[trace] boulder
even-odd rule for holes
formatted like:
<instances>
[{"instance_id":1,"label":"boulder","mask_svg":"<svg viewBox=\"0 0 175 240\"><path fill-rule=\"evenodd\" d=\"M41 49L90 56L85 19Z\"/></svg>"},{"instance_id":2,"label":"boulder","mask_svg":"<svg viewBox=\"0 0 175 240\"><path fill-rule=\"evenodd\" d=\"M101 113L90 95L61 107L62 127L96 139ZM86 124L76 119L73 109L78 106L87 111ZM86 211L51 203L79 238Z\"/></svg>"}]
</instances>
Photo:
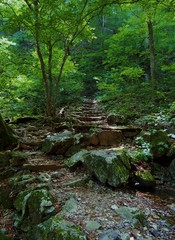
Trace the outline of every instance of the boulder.
<instances>
[{"instance_id":1,"label":"boulder","mask_svg":"<svg viewBox=\"0 0 175 240\"><path fill-rule=\"evenodd\" d=\"M103 131L99 132L97 136L98 136L100 146L116 146L121 143L124 138L124 137L121 130L101 130Z\"/></svg>"},{"instance_id":2,"label":"boulder","mask_svg":"<svg viewBox=\"0 0 175 240\"><path fill-rule=\"evenodd\" d=\"M51 135L48 135L45 140L42 148L45 153L56 154L65 154L73 143L73 133L70 131L65 130L64 132L59 133Z\"/></svg>"},{"instance_id":3,"label":"boulder","mask_svg":"<svg viewBox=\"0 0 175 240\"><path fill-rule=\"evenodd\" d=\"M60 133L56 133L52 135L48 135L43 144L43 146L42 148L45 153L52 154L57 154L70 156L70 155L75 153L80 150L80 146L84 136L80 133L76 134L73 134L73 132L66 130Z\"/></svg>"},{"instance_id":4,"label":"boulder","mask_svg":"<svg viewBox=\"0 0 175 240\"><path fill-rule=\"evenodd\" d=\"M149 171L145 171L141 172L142 171L137 171L135 172L136 182L140 188L141 187L146 188L155 187L156 183L154 178L150 172Z\"/></svg>"},{"instance_id":5,"label":"boulder","mask_svg":"<svg viewBox=\"0 0 175 240\"><path fill-rule=\"evenodd\" d=\"M53 213L55 209L53 205L54 199L52 195L47 189L43 188L44 189L34 189L36 190L31 189L24 191L20 192L17 196L14 202L14 206L17 211L17 214L15 218L15 226L19 227L20 229L24 231L28 231L35 225L40 223L44 220L49 218Z\"/></svg>"},{"instance_id":6,"label":"boulder","mask_svg":"<svg viewBox=\"0 0 175 240\"><path fill-rule=\"evenodd\" d=\"M106 183L110 185L111 186L116 187L122 184L126 184L128 181L130 173L130 169L131 169L128 156L127 155L122 149L118 149L118 151L102 150L96 150L90 151L86 154L84 156L84 164L90 173L96 177L100 182L105 184Z\"/></svg>"},{"instance_id":7,"label":"boulder","mask_svg":"<svg viewBox=\"0 0 175 240\"><path fill-rule=\"evenodd\" d=\"M84 158L85 156L88 152L88 150L82 150L80 151L79 152L75 154L67 160L65 162L65 166L69 167L69 168L73 169L79 166L80 164L81 166L84 161Z\"/></svg>"},{"instance_id":8,"label":"boulder","mask_svg":"<svg viewBox=\"0 0 175 240\"><path fill-rule=\"evenodd\" d=\"M73 223L65 220L58 215L60 214L58 214L52 217L40 224L36 226L29 232L29 236L28 239L31 240L48 240L52 239L57 240L86 240L86 238L84 234L81 231L78 226L77 226Z\"/></svg>"},{"instance_id":9,"label":"boulder","mask_svg":"<svg viewBox=\"0 0 175 240\"><path fill-rule=\"evenodd\" d=\"M73 168L80 164L80 163L84 165L92 176L95 176L100 182L104 184L106 183L114 187L127 183L129 178L130 174L131 167L129 162L129 158L124 149L119 149L115 151L107 150L96 150L90 151L84 150L74 155L66 162L66 166Z\"/></svg>"}]
</instances>

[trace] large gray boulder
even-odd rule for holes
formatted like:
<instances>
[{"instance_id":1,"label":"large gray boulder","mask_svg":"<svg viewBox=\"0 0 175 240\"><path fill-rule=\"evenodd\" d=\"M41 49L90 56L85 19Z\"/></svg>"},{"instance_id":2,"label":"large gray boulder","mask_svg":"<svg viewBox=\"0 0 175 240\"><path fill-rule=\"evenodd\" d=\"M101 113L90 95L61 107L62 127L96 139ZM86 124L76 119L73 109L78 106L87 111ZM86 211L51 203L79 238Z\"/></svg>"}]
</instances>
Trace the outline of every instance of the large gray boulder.
<instances>
[{"instance_id":1,"label":"large gray boulder","mask_svg":"<svg viewBox=\"0 0 175 240\"><path fill-rule=\"evenodd\" d=\"M52 154L65 154L68 150L71 145L72 145L73 139L73 133L70 131L65 130L65 131L61 133L57 133L52 135L48 135L45 140L42 148L44 152Z\"/></svg>"},{"instance_id":2,"label":"large gray boulder","mask_svg":"<svg viewBox=\"0 0 175 240\"><path fill-rule=\"evenodd\" d=\"M96 177L101 183L106 184L106 183L114 187L127 183L130 175L131 166L130 165L129 158L124 149L119 149L115 151L109 150L100 150L86 151L82 151L73 156L66 162L66 166L73 168L73 167L78 165L78 163L82 163L87 169L90 173L92 175Z\"/></svg>"},{"instance_id":3,"label":"large gray boulder","mask_svg":"<svg viewBox=\"0 0 175 240\"><path fill-rule=\"evenodd\" d=\"M81 134L73 134L73 132L66 130L60 133L57 133L50 135L47 136L43 144L42 149L44 152L49 154L68 155L74 154L75 152L79 151L82 139L83 139L83 135Z\"/></svg>"}]
</instances>

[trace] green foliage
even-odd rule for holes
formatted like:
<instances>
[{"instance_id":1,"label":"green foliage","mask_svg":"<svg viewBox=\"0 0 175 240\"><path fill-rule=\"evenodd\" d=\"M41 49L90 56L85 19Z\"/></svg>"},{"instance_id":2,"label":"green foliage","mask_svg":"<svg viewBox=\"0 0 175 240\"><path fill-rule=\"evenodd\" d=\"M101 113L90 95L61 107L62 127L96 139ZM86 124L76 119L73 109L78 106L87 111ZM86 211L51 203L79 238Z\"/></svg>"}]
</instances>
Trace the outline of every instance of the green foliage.
<instances>
[{"instance_id":1,"label":"green foliage","mask_svg":"<svg viewBox=\"0 0 175 240\"><path fill-rule=\"evenodd\" d=\"M139 160L145 160L145 161L149 160L153 158L151 151L151 147L150 143L146 142L143 138L144 137L139 136L135 139L136 147L138 148L135 152L134 150L133 157L134 159Z\"/></svg>"}]
</instances>

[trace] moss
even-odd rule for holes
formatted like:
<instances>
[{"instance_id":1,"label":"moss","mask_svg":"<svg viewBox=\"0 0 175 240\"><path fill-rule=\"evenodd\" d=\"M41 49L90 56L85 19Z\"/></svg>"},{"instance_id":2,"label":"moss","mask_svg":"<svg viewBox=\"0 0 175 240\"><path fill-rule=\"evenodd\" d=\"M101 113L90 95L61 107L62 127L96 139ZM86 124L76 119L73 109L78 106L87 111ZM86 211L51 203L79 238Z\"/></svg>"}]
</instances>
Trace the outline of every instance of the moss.
<instances>
[{"instance_id":1,"label":"moss","mask_svg":"<svg viewBox=\"0 0 175 240\"><path fill-rule=\"evenodd\" d=\"M154 181L154 178L150 172L146 171L144 172L136 172L136 176L139 176L140 177L144 180L149 181Z\"/></svg>"},{"instance_id":2,"label":"moss","mask_svg":"<svg viewBox=\"0 0 175 240\"><path fill-rule=\"evenodd\" d=\"M31 190L32 189L21 192L18 195L14 202L14 205L17 211L16 220L15 225L19 227L24 231L28 231L31 227L43 221L44 219L49 217L54 211L53 202L54 202L54 198L48 190L45 189Z\"/></svg>"},{"instance_id":3,"label":"moss","mask_svg":"<svg viewBox=\"0 0 175 240\"><path fill-rule=\"evenodd\" d=\"M86 238L79 228L79 227L74 224L71 222L66 221L63 219L57 214L46 221L38 225L32 229L29 233L29 240L48 240L52 239L57 240L86 240Z\"/></svg>"},{"instance_id":4,"label":"moss","mask_svg":"<svg viewBox=\"0 0 175 240\"><path fill-rule=\"evenodd\" d=\"M17 137L18 136L15 136L14 132L3 120L1 114L0 116L0 150L2 150L9 147L17 145L18 140Z\"/></svg>"}]
</instances>

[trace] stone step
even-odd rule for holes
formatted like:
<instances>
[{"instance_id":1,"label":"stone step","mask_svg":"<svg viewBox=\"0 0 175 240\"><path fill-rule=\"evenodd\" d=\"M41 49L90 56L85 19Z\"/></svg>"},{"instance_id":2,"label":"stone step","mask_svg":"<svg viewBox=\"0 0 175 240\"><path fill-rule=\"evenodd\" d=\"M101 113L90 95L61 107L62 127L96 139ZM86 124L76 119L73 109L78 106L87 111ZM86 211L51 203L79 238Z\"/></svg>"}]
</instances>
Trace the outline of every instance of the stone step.
<instances>
[{"instance_id":1,"label":"stone step","mask_svg":"<svg viewBox=\"0 0 175 240\"><path fill-rule=\"evenodd\" d=\"M91 117L100 116L104 116L104 114L102 112L98 111L95 112L93 111L89 113L89 111L80 111L82 112L78 111L76 111L72 113L72 116L84 116L89 117L93 116Z\"/></svg>"},{"instance_id":2,"label":"stone step","mask_svg":"<svg viewBox=\"0 0 175 240\"><path fill-rule=\"evenodd\" d=\"M91 122L98 121L106 119L106 117L102 116L88 116L84 115L86 116L81 116L77 117L80 121L89 122Z\"/></svg>"},{"instance_id":3,"label":"stone step","mask_svg":"<svg viewBox=\"0 0 175 240\"><path fill-rule=\"evenodd\" d=\"M87 121L79 120L82 125L86 126L87 125L92 125L90 126L97 125L101 125L106 124L106 121L102 120L95 120Z\"/></svg>"},{"instance_id":4,"label":"stone step","mask_svg":"<svg viewBox=\"0 0 175 240\"><path fill-rule=\"evenodd\" d=\"M110 126L106 124L102 125L92 124L87 123L86 125L82 124L83 125L79 124L75 124L72 126L75 130L75 131L79 132L77 131L87 132L91 129L93 128L95 129L99 129L100 132L100 128L102 130L110 130L112 131L121 130L124 136L127 137L131 137L136 136L143 130L139 127L135 126Z\"/></svg>"},{"instance_id":5,"label":"stone step","mask_svg":"<svg viewBox=\"0 0 175 240\"><path fill-rule=\"evenodd\" d=\"M85 114L104 114L100 111L95 109L93 110L82 110L82 113Z\"/></svg>"}]
</instances>

